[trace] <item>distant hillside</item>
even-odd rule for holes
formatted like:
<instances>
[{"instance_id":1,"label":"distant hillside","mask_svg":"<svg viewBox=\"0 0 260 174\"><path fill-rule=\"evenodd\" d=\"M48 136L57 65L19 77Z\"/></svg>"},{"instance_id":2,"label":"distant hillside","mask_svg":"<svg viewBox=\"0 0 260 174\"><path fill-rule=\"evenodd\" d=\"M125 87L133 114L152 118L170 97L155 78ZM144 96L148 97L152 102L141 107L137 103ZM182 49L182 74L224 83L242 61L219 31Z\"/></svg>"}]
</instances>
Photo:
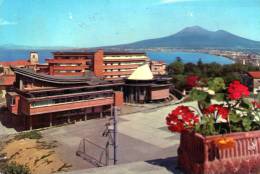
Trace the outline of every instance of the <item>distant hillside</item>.
<instances>
[{"instance_id":1,"label":"distant hillside","mask_svg":"<svg viewBox=\"0 0 260 174\"><path fill-rule=\"evenodd\" d=\"M196 48L210 48L233 49L260 49L260 42L251 40L237 36L233 34L223 30L219 30L214 32L213 31L209 31L198 26L194 26L192 27L188 27L175 34L165 37L140 41L128 44L121 45L117 45L116 47L123 48L151 48L160 47L181 48L185 48L189 49Z\"/></svg>"}]
</instances>

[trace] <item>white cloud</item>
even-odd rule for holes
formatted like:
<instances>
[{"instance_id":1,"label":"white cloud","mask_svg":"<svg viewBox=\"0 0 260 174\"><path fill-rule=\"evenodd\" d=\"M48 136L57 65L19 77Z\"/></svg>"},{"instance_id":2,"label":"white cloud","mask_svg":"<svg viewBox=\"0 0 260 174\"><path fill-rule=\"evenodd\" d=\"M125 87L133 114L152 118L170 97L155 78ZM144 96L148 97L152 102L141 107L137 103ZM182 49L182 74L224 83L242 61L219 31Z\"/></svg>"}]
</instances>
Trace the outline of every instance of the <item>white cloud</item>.
<instances>
[{"instance_id":1,"label":"white cloud","mask_svg":"<svg viewBox=\"0 0 260 174\"><path fill-rule=\"evenodd\" d=\"M14 22L8 21L2 18L0 18L0 26L11 25L15 25L18 23Z\"/></svg>"},{"instance_id":2,"label":"white cloud","mask_svg":"<svg viewBox=\"0 0 260 174\"><path fill-rule=\"evenodd\" d=\"M72 20L73 20L73 16L71 12L69 12L69 19Z\"/></svg>"},{"instance_id":3,"label":"white cloud","mask_svg":"<svg viewBox=\"0 0 260 174\"><path fill-rule=\"evenodd\" d=\"M161 5L162 4L166 4L175 3L189 1L197 1L195 0L160 0Z\"/></svg>"}]
</instances>

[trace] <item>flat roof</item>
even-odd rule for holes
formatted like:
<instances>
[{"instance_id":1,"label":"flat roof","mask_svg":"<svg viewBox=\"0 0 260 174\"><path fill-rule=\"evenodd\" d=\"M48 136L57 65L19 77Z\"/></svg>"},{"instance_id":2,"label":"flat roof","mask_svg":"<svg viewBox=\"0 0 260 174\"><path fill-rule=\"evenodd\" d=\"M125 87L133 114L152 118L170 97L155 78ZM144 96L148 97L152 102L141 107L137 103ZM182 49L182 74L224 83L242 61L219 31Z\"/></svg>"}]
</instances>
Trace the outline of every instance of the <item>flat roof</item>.
<instances>
[{"instance_id":1,"label":"flat roof","mask_svg":"<svg viewBox=\"0 0 260 174\"><path fill-rule=\"evenodd\" d=\"M62 52L56 51L58 52L52 52L52 54L57 55L85 55L83 56L92 55L96 53L97 52L89 51L91 52L83 51L78 51L72 52L70 51L66 52L60 51ZM104 55L146 55L146 53L144 52L131 52L123 51L125 52L121 51L104 51Z\"/></svg>"},{"instance_id":2,"label":"flat roof","mask_svg":"<svg viewBox=\"0 0 260 174\"><path fill-rule=\"evenodd\" d=\"M92 85L103 84L110 83L97 77L92 73L90 72L85 72L88 73L84 76L53 76L44 74L40 74L33 71L29 69L12 67L12 70L17 74L41 81L47 82L55 84L68 84L72 85L79 84L85 84Z\"/></svg>"},{"instance_id":3,"label":"flat roof","mask_svg":"<svg viewBox=\"0 0 260 174\"><path fill-rule=\"evenodd\" d=\"M252 77L257 79L260 78L260 71L251 71L247 73Z\"/></svg>"}]
</instances>

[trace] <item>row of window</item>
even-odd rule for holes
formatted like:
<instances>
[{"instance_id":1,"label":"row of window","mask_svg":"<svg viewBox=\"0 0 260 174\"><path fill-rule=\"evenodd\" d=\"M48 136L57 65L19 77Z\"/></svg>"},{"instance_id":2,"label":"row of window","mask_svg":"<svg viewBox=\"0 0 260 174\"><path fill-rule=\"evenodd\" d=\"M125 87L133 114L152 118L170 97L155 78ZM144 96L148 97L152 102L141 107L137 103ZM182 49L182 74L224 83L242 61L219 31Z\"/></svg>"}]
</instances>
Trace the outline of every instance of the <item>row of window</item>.
<instances>
[{"instance_id":1,"label":"row of window","mask_svg":"<svg viewBox=\"0 0 260 174\"><path fill-rule=\"evenodd\" d=\"M56 73L70 73L83 72L81 70L55 70Z\"/></svg>"},{"instance_id":2,"label":"row of window","mask_svg":"<svg viewBox=\"0 0 260 174\"><path fill-rule=\"evenodd\" d=\"M105 72L119 72L122 71L120 72L125 71L133 71L136 69L105 69Z\"/></svg>"},{"instance_id":3,"label":"row of window","mask_svg":"<svg viewBox=\"0 0 260 174\"><path fill-rule=\"evenodd\" d=\"M124 78L128 76L125 75L113 75L109 76L106 76L106 78Z\"/></svg>"},{"instance_id":4,"label":"row of window","mask_svg":"<svg viewBox=\"0 0 260 174\"><path fill-rule=\"evenodd\" d=\"M103 94L89 95L81 96L66 98L50 99L41 101L37 101L32 103L32 107L36 107L52 105L55 104L68 103L80 101L85 101L98 98L108 97L112 97L112 93L107 93Z\"/></svg>"},{"instance_id":5,"label":"row of window","mask_svg":"<svg viewBox=\"0 0 260 174\"><path fill-rule=\"evenodd\" d=\"M144 63L145 62L121 62L117 63L105 63L102 65L106 65L104 66L109 65L115 66L114 65L116 66L121 65L140 65Z\"/></svg>"},{"instance_id":6,"label":"row of window","mask_svg":"<svg viewBox=\"0 0 260 174\"><path fill-rule=\"evenodd\" d=\"M65 64L67 63L63 63L61 64L55 64L58 66L81 66L83 64L75 64L69 63Z\"/></svg>"}]
</instances>

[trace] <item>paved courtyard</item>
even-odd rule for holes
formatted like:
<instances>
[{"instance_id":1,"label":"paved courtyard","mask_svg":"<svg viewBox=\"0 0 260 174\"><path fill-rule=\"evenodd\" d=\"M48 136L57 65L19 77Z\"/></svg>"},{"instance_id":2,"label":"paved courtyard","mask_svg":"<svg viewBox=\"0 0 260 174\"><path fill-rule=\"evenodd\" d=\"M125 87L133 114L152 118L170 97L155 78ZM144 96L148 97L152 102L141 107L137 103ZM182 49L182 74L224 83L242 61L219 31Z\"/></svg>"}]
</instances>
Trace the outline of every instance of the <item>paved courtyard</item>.
<instances>
[{"instance_id":1,"label":"paved courtyard","mask_svg":"<svg viewBox=\"0 0 260 174\"><path fill-rule=\"evenodd\" d=\"M179 142L179 135L169 132L165 124L165 118L170 111L177 106L172 105L154 109L151 108L145 109L137 113L123 115L119 117L118 132L118 164L121 164L139 161L144 161L170 159L177 156L177 150ZM82 138L86 138L92 143L86 145L89 151L88 152L98 160L103 149L98 146L105 147L107 141L107 137L103 137L102 134L105 128L105 123L107 123L107 118L100 119L90 120L85 122L81 122L71 125L49 129L42 131L46 140L54 140L58 141L58 147L56 150L60 156L61 155L65 162L72 164L71 170L76 170L96 167L94 164L75 155L82 139ZM114 157L113 156L110 150L110 158ZM112 158L108 163L113 164ZM93 146L95 143L97 146Z\"/></svg>"}]
</instances>

